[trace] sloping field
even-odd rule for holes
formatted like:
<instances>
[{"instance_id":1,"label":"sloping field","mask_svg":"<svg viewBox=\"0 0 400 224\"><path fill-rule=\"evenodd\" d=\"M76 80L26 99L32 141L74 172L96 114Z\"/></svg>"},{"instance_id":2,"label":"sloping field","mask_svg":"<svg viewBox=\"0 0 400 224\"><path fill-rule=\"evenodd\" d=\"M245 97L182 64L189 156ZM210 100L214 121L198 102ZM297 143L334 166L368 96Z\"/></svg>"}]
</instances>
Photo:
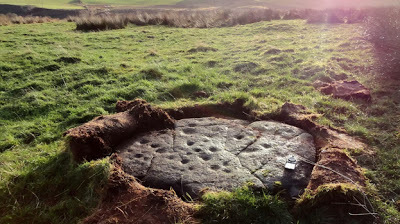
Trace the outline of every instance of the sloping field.
<instances>
[{"instance_id":1,"label":"sloping field","mask_svg":"<svg viewBox=\"0 0 400 224\"><path fill-rule=\"evenodd\" d=\"M279 7L283 7L308 8L320 8L343 7L356 7L379 6L387 6L395 4L400 4L399 1L393 0L318 0L320 1L312 0L281 0L283 1L275 0L261 0L264 2L273 6Z\"/></svg>"},{"instance_id":2,"label":"sloping field","mask_svg":"<svg viewBox=\"0 0 400 224\"><path fill-rule=\"evenodd\" d=\"M62 133L66 130L88 121L98 115L114 113L116 101L142 98L157 106L172 108L200 103L232 102L237 99L243 99L249 107L261 113L274 113L286 102L304 105L314 113L321 114L318 123L344 129L351 134L360 137L378 152L374 159L363 156L363 152L349 151L362 164L371 169L366 172L373 187L378 189L382 200L395 202L399 200L398 192L400 188L400 165L394 155L399 155L399 116L396 107L399 103L398 81L383 78L375 66L377 62L372 45L362 39L362 30L359 24L321 25L311 25L301 20L285 21L281 20L226 28L196 29L169 28L162 26L131 26L122 30L83 33L75 31L75 24L64 22L24 25L0 26L0 223L75 223L89 214L92 208L96 206L110 167L107 159L77 164L71 161L70 154L66 153ZM373 99L372 103L340 100L322 94L313 87L313 82L318 80L327 82L340 79L357 80L370 89ZM385 204L389 208L381 216L390 223L397 223L399 215L394 206Z\"/></svg>"},{"instance_id":3,"label":"sloping field","mask_svg":"<svg viewBox=\"0 0 400 224\"><path fill-rule=\"evenodd\" d=\"M322 1L314 0L285 0L281 1L277 0L182 0L147 0L149 1L141 0L84 0L80 1L60 0L51 1L37 0L17 0L13 1L7 0L0 0L0 4L29 5L46 8L69 9L81 8L85 5L98 5L125 6L139 7L145 6L176 5L179 7L224 7L251 6L262 6L274 8L315 8L319 9L337 7L361 7L376 6L380 7L383 6L400 5L399 1L395 0L320 0Z\"/></svg>"},{"instance_id":4,"label":"sloping field","mask_svg":"<svg viewBox=\"0 0 400 224\"><path fill-rule=\"evenodd\" d=\"M30 5L43 8L60 9L80 9L84 7L78 5L72 4L69 3L72 1L64 0L47 1L39 0L18 0L12 1L4 0L0 0L0 4L20 5Z\"/></svg>"},{"instance_id":5,"label":"sloping field","mask_svg":"<svg viewBox=\"0 0 400 224\"><path fill-rule=\"evenodd\" d=\"M61 9L74 9L83 8L84 5L103 5L126 6L142 6L165 5L171 5L175 4L179 2L179 0L151 0L147 1L141 0L96 0L80 1L83 3L77 3L76 1L64 0L47 1L41 0L18 0L14 1L4 0L0 0L0 4L23 5L32 5L38 7L46 8Z\"/></svg>"},{"instance_id":6,"label":"sloping field","mask_svg":"<svg viewBox=\"0 0 400 224\"><path fill-rule=\"evenodd\" d=\"M231 1L225 0L203 0L199 1L193 0L184 0L180 2L179 1L178 5L190 7L191 6L205 7L210 6L230 7L231 6L243 6L256 5L268 7L273 8L280 8L284 9L291 8L311 8L315 9L336 8L341 8L352 7L359 8L372 6L377 7L387 6L394 5L400 5L399 1L393 0L382 0L384 1L376 0L319 0L321 1L315 0L256 0L235 0Z\"/></svg>"}]
</instances>

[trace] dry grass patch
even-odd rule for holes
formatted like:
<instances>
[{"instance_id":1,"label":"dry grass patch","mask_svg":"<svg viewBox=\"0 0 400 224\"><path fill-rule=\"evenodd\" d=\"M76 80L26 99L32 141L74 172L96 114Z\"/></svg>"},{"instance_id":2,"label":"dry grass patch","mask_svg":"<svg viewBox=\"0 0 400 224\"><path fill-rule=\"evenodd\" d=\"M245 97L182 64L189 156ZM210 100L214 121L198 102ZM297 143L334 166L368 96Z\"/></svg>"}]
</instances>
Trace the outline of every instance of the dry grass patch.
<instances>
[{"instance_id":1,"label":"dry grass patch","mask_svg":"<svg viewBox=\"0 0 400 224\"><path fill-rule=\"evenodd\" d=\"M23 17L24 16L19 16L15 14L0 14L0 26L3 26L13 24L25 24L42 23L58 21L58 19L51 18L49 17L29 16Z\"/></svg>"},{"instance_id":2,"label":"dry grass patch","mask_svg":"<svg viewBox=\"0 0 400 224\"><path fill-rule=\"evenodd\" d=\"M371 17L369 17L365 24L365 35L368 40L375 45L376 51L379 61L378 66L382 68L384 73L397 76L400 71L400 8L382 8L374 11Z\"/></svg>"},{"instance_id":3,"label":"dry grass patch","mask_svg":"<svg viewBox=\"0 0 400 224\"><path fill-rule=\"evenodd\" d=\"M77 30L91 31L113 29L118 29L125 28L128 23L140 26L149 25L161 25L184 28L200 28L225 27L248 24L263 21L267 21L276 20L281 18L279 12L269 9L262 9L255 8L251 9L240 9L224 10L220 9L214 10L150 10L138 10L117 14L99 15L85 14L78 17L69 18L77 24Z\"/></svg>"},{"instance_id":4,"label":"dry grass patch","mask_svg":"<svg viewBox=\"0 0 400 224\"><path fill-rule=\"evenodd\" d=\"M128 24L128 20L125 16L115 15L98 16L94 16L88 15L90 16L84 16L76 18L74 20L76 24L76 30L85 31L99 31L104 30L121 29L125 28Z\"/></svg>"}]
</instances>

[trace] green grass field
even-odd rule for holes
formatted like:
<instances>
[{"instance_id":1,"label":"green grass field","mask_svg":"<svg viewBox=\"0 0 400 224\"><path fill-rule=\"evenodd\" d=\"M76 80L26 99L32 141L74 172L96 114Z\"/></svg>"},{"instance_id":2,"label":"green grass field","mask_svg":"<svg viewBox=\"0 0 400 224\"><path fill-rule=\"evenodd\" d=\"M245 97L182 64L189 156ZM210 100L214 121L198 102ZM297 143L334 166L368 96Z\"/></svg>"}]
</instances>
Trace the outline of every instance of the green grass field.
<instances>
[{"instance_id":1,"label":"green grass field","mask_svg":"<svg viewBox=\"0 0 400 224\"><path fill-rule=\"evenodd\" d=\"M400 142L398 106L400 102L399 81L382 77L375 67L376 58L372 45L362 39L362 29L359 24L321 25L311 25L301 20L264 22L226 28L198 29L171 28L160 26L130 26L126 29L109 31L84 33L75 31L75 24L64 22L40 24L0 26L0 223L77 223L79 219L86 216L96 204L108 174L109 164L107 159L79 164L72 163L69 153L65 153L65 147L62 133L66 130L88 121L98 115L114 113L115 101L142 98L160 107L168 108L201 103L232 101L238 98L244 99L249 106L260 112L273 113L285 102L301 104L322 115L318 123L346 129L349 133L363 138L376 152L375 158L366 160L356 152L350 152L367 168L366 174L371 180L371 189L376 188L380 198L387 203L386 210L379 211L388 224L399 218L399 214L395 207L400 191ZM372 90L373 103L349 102L322 95L311 86L315 80L333 80L340 76L358 80ZM194 93L201 90L210 94L210 98L195 98ZM63 57L75 57L77 63L73 64L61 59ZM214 47L215 51L195 51L199 47Z\"/></svg>"},{"instance_id":2,"label":"green grass field","mask_svg":"<svg viewBox=\"0 0 400 224\"><path fill-rule=\"evenodd\" d=\"M233 4L247 6L247 5L264 4L269 7L276 8L317 8L319 9L337 7L341 8L344 7L357 7L380 6L400 5L399 0L324 0L320 1L316 0L261 0L256 1L252 0L214 0L216 1L204 0L197 1L191 0L82 0L81 2L85 5L105 5L120 6L124 7L129 6L133 7L138 6L170 5L174 5L178 3L184 6L189 6L194 5L208 7L214 5L229 7ZM82 8L82 6L77 4L70 0L55 0L50 2L42 0L16 0L12 1L8 0L0 0L0 4L25 5L33 5L39 7L59 9L73 9Z\"/></svg>"}]
</instances>

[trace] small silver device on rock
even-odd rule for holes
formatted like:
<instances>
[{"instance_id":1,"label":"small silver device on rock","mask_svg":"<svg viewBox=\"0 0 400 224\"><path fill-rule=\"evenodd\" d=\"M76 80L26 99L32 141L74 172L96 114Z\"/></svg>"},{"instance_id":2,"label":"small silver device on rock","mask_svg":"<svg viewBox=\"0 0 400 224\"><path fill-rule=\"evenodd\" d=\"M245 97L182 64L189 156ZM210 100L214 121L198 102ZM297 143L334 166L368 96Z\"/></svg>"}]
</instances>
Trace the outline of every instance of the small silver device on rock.
<instances>
[{"instance_id":1,"label":"small silver device on rock","mask_svg":"<svg viewBox=\"0 0 400 224\"><path fill-rule=\"evenodd\" d=\"M285 169L294 170L296 167L296 158L293 156L291 156L291 157L287 159L287 161L285 165Z\"/></svg>"}]
</instances>

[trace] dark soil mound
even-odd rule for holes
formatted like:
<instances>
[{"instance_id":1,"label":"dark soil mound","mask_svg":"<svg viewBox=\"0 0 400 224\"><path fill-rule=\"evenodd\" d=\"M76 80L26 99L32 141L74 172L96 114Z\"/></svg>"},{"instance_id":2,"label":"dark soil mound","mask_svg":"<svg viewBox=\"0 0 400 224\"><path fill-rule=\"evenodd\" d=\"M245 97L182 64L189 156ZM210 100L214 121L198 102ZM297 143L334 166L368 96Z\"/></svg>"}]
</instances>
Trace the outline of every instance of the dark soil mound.
<instances>
[{"instance_id":1,"label":"dark soil mound","mask_svg":"<svg viewBox=\"0 0 400 224\"><path fill-rule=\"evenodd\" d=\"M371 100L371 95L369 90L363 85L357 81L337 81L339 82L327 83L323 84L319 89L321 92L327 95L331 95L336 98L340 98L345 100L358 99L369 101Z\"/></svg>"},{"instance_id":2,"label":"dark soil mound","mask_svg":"<svg viewBox=\"0 0 400 224\"><path fill-rule=\"evenodd\" d=\"M73 64L81 62L81 59L76 57L62 57L60 58L55 60L56 62L60 62L69 64Z\"/></svg>"},{"instance_id":3,"label":"dark soil mound","mask_svg":"<svg viewBox=\"0 0 400 224\"><path fill-rule=\"evenodd\" d=\"M320 186L327 183L335 184L336 183L344 183L355 184L361 187L365 187L366 178L362 174L362 170L358 166L354 160L353 160L343 152L343 150L335 148L329 148L321 151L319 157L318 166L315 167L312 173L312 176L308 188L312 190L316 190Z\"/></svg>"},{"instance_id":4,"label":"dark soil mound","mask_svg":"<svg viewBox=\"0 0 400 224\"><path fill-rule=\"evenodd\" d=\"M243 63L238 64L234 67L234 71L237 72L243 73L247 73L251 72L258 67L259 67L259 65L255 63L251 62L245 62Z\"/></svg>"},{"instance_id":5,"label":"dark soil mound","mask_svg":"<svg viewBox=\"0 0 400 224\"><path fill-rule=\"evenodd\" d=\"M198 46L200 47L193 48L187 51L191 53L202 52L206 52L210 51L215 52L217 51L217 49L210 47L202 46Z\"/></svg>"},{"instance_id":6,"label":"dark soil mound","mask_svg":"<svg viewBox=\"0 0 400 224\"><path fill-rule=\"evenodd\" d=\"M282 50L274 48L272 48L270 49L265 52L264 51L264 55L268 55L272 54L275 55L273 54L278 54L282 52Z\"/></svg>"},{"instance_id":7,"label":"dark soil mound","mask_svg":"<svg viewBox=\"0 0 400 224\"><path fill-rule=\"evenodd\" d=\"M50 64L52 65L48 65L43 67L38 70L42 71L56 71L60 69L61 68L60 66L55 64Z\"/></svg>"}]
</instances>

